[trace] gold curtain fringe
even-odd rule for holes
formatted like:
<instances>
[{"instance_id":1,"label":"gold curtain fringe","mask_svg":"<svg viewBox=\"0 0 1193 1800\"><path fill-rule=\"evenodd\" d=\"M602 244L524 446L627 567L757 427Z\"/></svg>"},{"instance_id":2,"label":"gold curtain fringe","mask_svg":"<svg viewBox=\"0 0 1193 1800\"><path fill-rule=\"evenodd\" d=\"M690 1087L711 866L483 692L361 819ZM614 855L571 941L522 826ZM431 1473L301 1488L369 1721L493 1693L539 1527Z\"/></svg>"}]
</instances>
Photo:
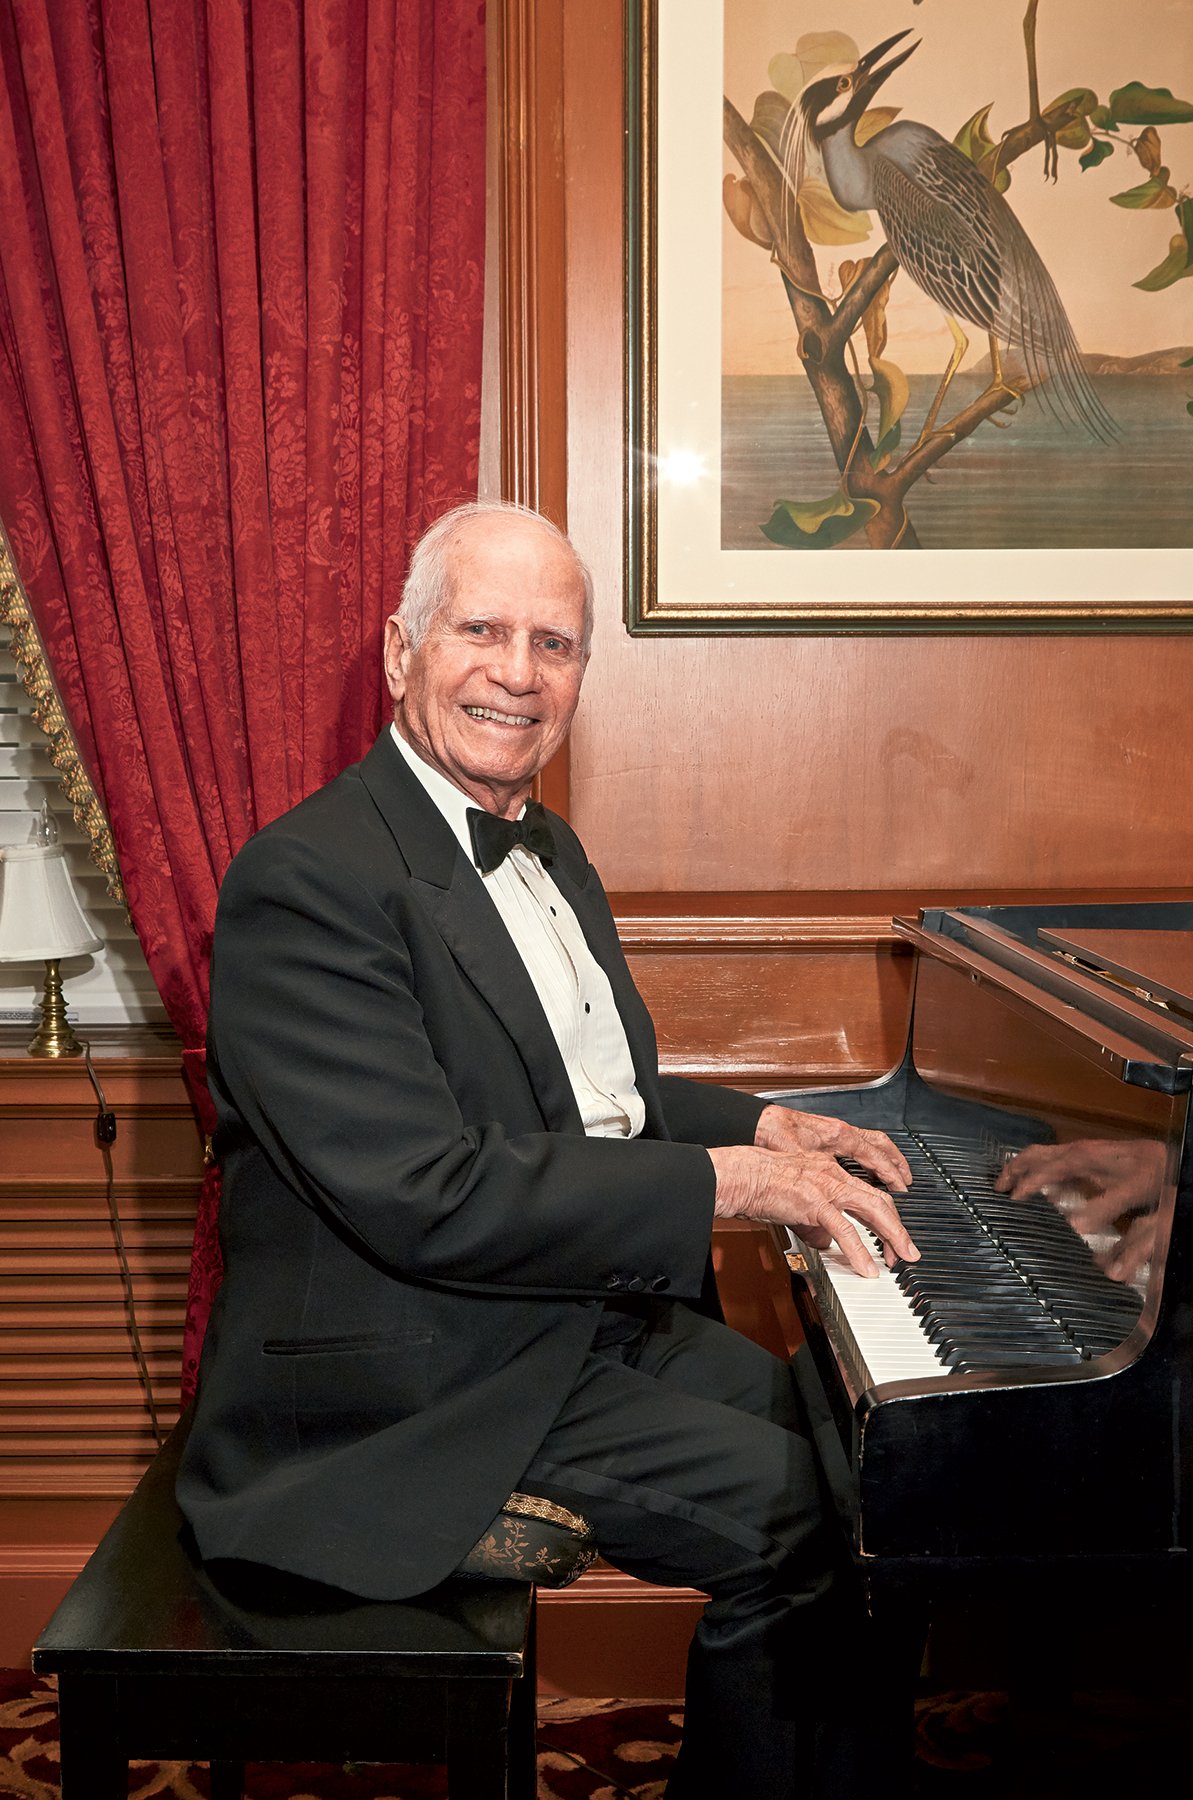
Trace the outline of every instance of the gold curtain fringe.
<instances>
[{"instance_id":1,"label":"gold curtain fringe","mask_svg":"<svg viewBox=\"0 0 1193 1800\"><path fill-rule=\"evenodd\" d=\"M0 622L11 629L10 649L26 691L33 701L33 717L38 727L50 740L50 759L59 776L59 784L71 806L75 822L88 838L91 859L104 875L109 895L127 911L127 904L109 823L84 765L58 696L44 651L6 535L0 525Z\"/></svg>"}]
</instances>

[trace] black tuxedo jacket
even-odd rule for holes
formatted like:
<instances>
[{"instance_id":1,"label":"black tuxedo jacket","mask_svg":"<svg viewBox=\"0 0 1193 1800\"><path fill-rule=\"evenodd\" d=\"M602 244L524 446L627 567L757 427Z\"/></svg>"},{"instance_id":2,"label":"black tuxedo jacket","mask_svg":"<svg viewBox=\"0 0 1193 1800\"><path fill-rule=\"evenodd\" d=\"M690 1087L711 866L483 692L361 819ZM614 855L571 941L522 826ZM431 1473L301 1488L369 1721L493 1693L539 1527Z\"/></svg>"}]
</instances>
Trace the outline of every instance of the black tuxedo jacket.
<instances>
[{"instance_id":1,"label":"black tuxedo jacket","mask_svg":"<svg viewBox=\"0 0 1193 1800\"><path fill-rule=\"evenodd\" d=\"M220 1122L216 1146L225 1172L220 1229L227 1269L204 1347L195 1419L179 1480L179 1497L205 1557L248 1558L381 1599L420 1593L448 1574L485 1529L537 1450L578 1373L608 1297L636 1293L700 1296L715 1198L713 1166L699 1145L752 1141L760 1100L659 1075L653 1027L627 969L604 893L574 834L558 819L555 877L613 986L646 1109L645 1135L634 1141L586 1138L563 1063L530 979L474 867L386 733L364 761L254 837L232 863L220 894L213 963L208 1075Z\"/></svg>"}]
</instances>

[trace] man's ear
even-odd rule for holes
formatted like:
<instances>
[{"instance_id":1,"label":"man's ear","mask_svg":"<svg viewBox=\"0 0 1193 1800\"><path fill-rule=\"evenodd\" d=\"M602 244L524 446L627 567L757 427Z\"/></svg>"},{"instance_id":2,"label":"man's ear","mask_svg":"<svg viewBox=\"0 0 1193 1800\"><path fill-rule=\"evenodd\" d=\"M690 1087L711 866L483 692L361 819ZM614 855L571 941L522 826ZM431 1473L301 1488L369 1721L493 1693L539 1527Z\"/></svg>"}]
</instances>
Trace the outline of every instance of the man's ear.
<instances>
[{"instance_id":1,"label":"man's ear","mask_svg":"<svg viewBox=\"0 0 1193 1800\"><path fill-rule=\"evenodd\" d=\"M395 613L386 621L384 639L384 667L388 689L395 708L403 700L406 686L406 675L410 652L405 628L399 614Z\"/></svg>"}]
</instances>

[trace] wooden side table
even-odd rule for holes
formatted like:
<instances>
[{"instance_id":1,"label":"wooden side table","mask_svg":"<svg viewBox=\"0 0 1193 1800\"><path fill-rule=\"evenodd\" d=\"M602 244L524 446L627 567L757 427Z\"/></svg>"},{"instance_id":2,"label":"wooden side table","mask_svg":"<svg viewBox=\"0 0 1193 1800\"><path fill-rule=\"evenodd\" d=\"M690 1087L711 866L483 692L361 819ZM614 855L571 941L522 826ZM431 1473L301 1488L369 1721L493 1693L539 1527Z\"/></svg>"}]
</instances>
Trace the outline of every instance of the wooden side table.
<instances>
[{"instance_id":1,"label":"wooden side table","mask_svg":"<svg viewBox=\"0 0 1193 1800\"><path fill-rule=\"evenodd\" d=\"M108 1158L95 1136L97 1102L82 1058L53 1060L28 1057L29 1026L2 1026L0 1041L0 1666L23 1664L31 1640L139 1478L156 1448L144 1386L132 1349L126 1294L109 1208L114 1204L121 1224L139 1330L160 1423L167 1430L177 1416L182 1327L194 1215L202 1173L202 1148L181 1069L181 1047L172 1032L143 1028L90 1028L94 1067L118 1130Z\"/></svg>"}]
</instances>

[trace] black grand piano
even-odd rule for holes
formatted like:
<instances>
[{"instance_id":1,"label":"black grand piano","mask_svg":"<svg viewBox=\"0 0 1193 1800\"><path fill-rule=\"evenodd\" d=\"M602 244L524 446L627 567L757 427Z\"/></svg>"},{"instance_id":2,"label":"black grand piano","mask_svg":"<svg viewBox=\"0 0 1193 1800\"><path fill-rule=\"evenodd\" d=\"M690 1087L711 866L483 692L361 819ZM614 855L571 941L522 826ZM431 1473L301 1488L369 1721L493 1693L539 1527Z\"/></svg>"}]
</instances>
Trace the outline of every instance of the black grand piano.
<instances>
[{"instance_id":1,"label":"black grand piano","mask_svg":"<svg viewBox=\"0 0 1193 1800\"><path fill-rule=\"evenodd\" d=\"M909 1038L903 1063L886 1078L861 1087L788 1093L775 1098L887 1130L909 1159L914 1184L898 1205L924 1256L889 1273L873 1244L880 1280L857 1277L834 1250L820 1253L781 1233L808 1348L796 1361L836 1503L872 1595L947 1592L951 1581L1043 1591L1045 1582L1076 1572L1084 1591L1174 1594L1183 1584L1193 1532L1193 1157L1193 905L1175 904L931 909L895 925L917 952Z\"/></svg>"}]
</instances>

